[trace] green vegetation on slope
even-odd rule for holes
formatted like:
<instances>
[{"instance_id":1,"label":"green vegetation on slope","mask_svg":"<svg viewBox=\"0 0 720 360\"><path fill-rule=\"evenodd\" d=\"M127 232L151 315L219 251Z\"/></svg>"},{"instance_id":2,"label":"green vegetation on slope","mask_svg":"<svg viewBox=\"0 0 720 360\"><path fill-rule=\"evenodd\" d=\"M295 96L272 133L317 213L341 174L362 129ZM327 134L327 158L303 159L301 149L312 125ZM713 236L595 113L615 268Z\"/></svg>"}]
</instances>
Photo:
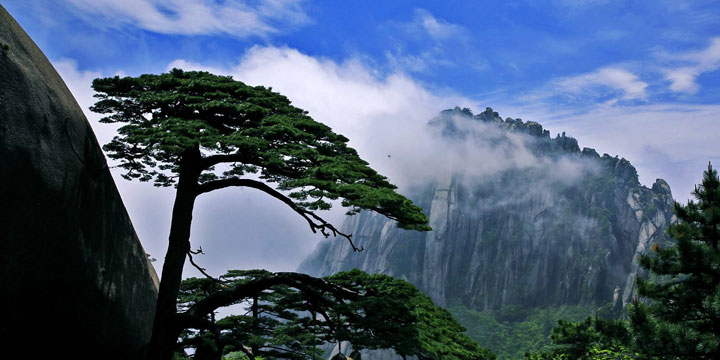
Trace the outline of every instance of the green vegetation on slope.
<instances>
[{"instance_id":1,"label":"green vegetation on slope","mask_svg":"<svg viewBox=\"0 0 720 360\"><path fill-rule=\"evenodd\" d=\"M651 246L652 253L640 257L640 265L651 274L650 279L637 278L638 296L627 308L628 316L626 320L610 320L590 317L581 322L561 321L552 333L553 347L533 359L595 359L598 349L613 351L616 358L659 359L720 359L720 178L710 164L701 183L693 193L696 200L684 205L675 202L674 210L679 221L668 228L668 234L677 242L669 246L657 243Z\"/></svg>"},{"instance_id":2,"label":"green vegetation on slope","mask_svg":"<svg viewBox=\"0 0 720 360\"><path fill-rule=\"evenodd\" d=\"M506 306L496 311L475 311L467 308L461 302L456 300L450 304L449 310L455 319L462 325L467 328L467 334L479 344L488 348L496 354L499 359L526 359L525 354L547 348L551 343L551 331L556 325L559 319L569 319L577 321L595 313L596 309L582 306L562 306L554 308L536 309L529 309L516 306ZM597 311L602 314L610 314L607 310L611 306L607 306Z\"/></svg>"}]
</instances>

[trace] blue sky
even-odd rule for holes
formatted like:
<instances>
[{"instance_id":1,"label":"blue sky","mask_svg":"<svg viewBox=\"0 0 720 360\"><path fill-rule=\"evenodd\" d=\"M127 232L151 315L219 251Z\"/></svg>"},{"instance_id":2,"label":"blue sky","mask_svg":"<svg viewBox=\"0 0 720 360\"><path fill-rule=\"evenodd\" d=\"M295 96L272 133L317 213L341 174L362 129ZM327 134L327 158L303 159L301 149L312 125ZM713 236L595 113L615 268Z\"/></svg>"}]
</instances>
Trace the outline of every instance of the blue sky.
<instances>
[{"instance_id":1,"label":"blue sky","mask_svg":"<svg viewBox=\"0 0 720 360\"><path fill-rule=\"evenodd\" d=\"M351 138L351 144L377 168L402 185L403 172L382 160L389 151L401 153L403 145L413 141L402 131L423 124L438 111L458 104L479 111L490 105L502 115L538 121L555 134L563 131L601 152L628 158L638 169L641 181L648 186L657 178L667 179L677 200L686 200L709 160L720 165L720 4L712 1L617 1L605 0L505 1L441 1L141 0L0 0L57 68L85 110L92 102L91 80L95 77L163 72L175 66L229 74L249 84L272 86L318 119ZM216 241L236 252L247 267L263 266L275 270L291 270L312 248L317 238L308 233L300 220L282 218L280 227L271 215L242 221L226 215L252 207L255 214L279 214L286 210L247 193L238 193L232 202L224 195L201 200L202 214L194 226L195 242L212 249L211 238L240 233L252 238L240 242ZM134 222L148 252L161 259L167 227L172 191L154 189L148 184L129 184L114 174ZM85 111L101 142L108 142L115 130L97 123L98 116ZM237 258L208 256L215 271L230 268ZM378 129L395 134L393 139L376 137ZM247 228L263 228L267 231L248 232ZM291 242L277 239L299 238Z\"/></svg>"},{"instance_id":2,"label":"blue sky","mask_svg":"<svg viewBox=\"0 0 720 360\"><path fill-rule=\"evenodd\" d=\"M593 81L603 87L581 102L620 98L626 102L676 101L709 104L719 100L717 65L718 43L712 48L713 40L719 36L716 25L720 19L720 10L714 2L563 0L543 2L439 1L260 1L74 0L58 1L36 0L2 0L3 4L35 39L51 59L74 59L80 70L134 74L164 70L169 63L180 58L197 63L219 67L233 66L253 46L289 47L312 57L328 59L340 63L356 58L383 75L398 72L406 73L429 88L446 88L476 99L513 98L531 95L559 79L581 76L608 67L624 71L645 87L645 91L627 92L631 78L609 84L601 77ZM685 68L684 77L692 76L690 83L673 78L671 72ZM556 96L555 101L580 102L572 96ZM230 11L238 11L242 16L233 15Z\"/></svg>"}]
</instances>

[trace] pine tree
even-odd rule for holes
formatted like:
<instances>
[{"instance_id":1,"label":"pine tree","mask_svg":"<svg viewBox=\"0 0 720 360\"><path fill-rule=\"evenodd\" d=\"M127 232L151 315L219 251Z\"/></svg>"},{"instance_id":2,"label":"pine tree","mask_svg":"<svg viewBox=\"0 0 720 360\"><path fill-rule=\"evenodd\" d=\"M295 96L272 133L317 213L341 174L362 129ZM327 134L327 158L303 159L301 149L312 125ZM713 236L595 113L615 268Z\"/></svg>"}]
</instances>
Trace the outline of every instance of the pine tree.
<instances>
[{"instance_id":1,"label":"pine tree","mask_svg":"<svg viewBox=\"0 0 720 360\"><path fill-rule=\"evenodd\" d=\"M347 143L347 138L332 131L329 127L314 120L303 110L293 106L286 97L261 86L252 87L226 76L219 76L204 72L190 72L174 69L168 73L157 75L148 74L134 77L94 79L93 86L98 100L91 110L107 115L100 122L122 124L116 137L103 147L109 157L120 161L126 179L153 180L156 186L176 186L176 195L173 208L168 248L164 261L148 358L170 360L178 337L182 328L178 325L176 305L185 259L191 256L190 235L194 204L197 198L205 193L233 187L253 188L283 202L293 211L305 219L313 232L344 237L357 250L349 234L344 234L314 212L329 209L331 200L342 199L341 204L349 208L348 214L354 214L364 209L377 212L397 222L401 228L425 231L430 230L422 210L405 197L395 192L396 187L370 167ZM219 172L218 165L228 170Z\"/></svg>"},{"instance_id":2,"label":"pine tree","mask_svg":"<svg viewBox=\"0 0 720 360\"><path fill-rule=\"evenodd\" d=\"M630 308L630 322L635 338L635 344L641 353L662 358L707 358L720 359L720 253L718 247L720 235L720 181L717 173L709 163L701 184L693 191L694 201L690 201L684 206L675 202L675 211L678 221L668 228L668 234L677 241L675 246L664 248L654 245L654 253L640 258L640 264L652 274L651 279L637 278L639 296L648 300L647 304L637 300Z\"/></svg>"},{"instance_id":3,"label":"pine tree","mask_svg":"<svg viewBox=\"0 0 720 360\"><path fill-rule=\"evenodd\" d=\"M640 265L649 272L649 278L637 278L638 295L628 309L628 319L620 321L588 318L584 322L574 323L561 320L553 332L554 351L534 357L538 359L594 359L597 352L601 350L622 349L619 355L642 359L720 359L720 251L718 247L720 236L720 179L710 163L701 183L693 192L694 199L683 205L675 202L674 209L677 219L667 230L676 243L664 248L654 243L651 253L640 258Z\"/></svg>"},{"instance_id":4,"label":"pine tree","mask_svg":"<svg viewBox=\"0 0 720 360\"><path fill-rule=\"evenodd\" d=\"M249 358L305 360L323 358L319 346L325 343L350 343L355 352L364 349L392 349L404 358L414 356L422 360L464 360L495 359L494 355L474 342L464 333L465 329L454 320L448 311L437 306L409 282L380 274L371 275L356 269L320 279L297 273L272 273L261 270L240 271L232 270L218 280L190 278L182 282L179 302L182 311L180 315L192 330L184 330L179 349L195 349L193 359L217 360L227 353L242 352ZM245 302L246 313L216 319L214 311L222 307L236 306ZM184 354L177 354L176 358L185 358ZM345 359L341 352L336 358Z\"/></svg>"}]
</instances>

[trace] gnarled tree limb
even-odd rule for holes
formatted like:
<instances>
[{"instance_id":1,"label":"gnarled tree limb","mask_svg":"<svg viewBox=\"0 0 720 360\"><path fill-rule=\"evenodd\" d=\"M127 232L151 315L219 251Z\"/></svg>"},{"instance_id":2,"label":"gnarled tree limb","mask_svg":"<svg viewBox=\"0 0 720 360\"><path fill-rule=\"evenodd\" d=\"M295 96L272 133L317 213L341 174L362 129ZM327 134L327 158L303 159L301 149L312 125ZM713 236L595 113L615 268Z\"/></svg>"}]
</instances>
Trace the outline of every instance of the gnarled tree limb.
<instances>
[{"instance_id":1,"label":"gnarled tree limb","mask_svg":"<svg viewBox=\"0 0 720 360\"><path fill-rule=\"evenodd\" d=\"M324 237L329 237L332 232L332 236L340 236L346 239L350 244L353 250L357 252L363 251L364 247L357 247L352 240L352 234L346 234L340 231L333 225L314 213L301 207L294 203L291 199L264 183L256 180L233 177L208 182L198 185L197 191L197 195L228 187L250 187L262 191L283 202L307 221L313 233L320 232Z\"/></svg>"},{"instance_id":2,"label":"gnarled tree limb","mask_svg":"<svg viewBox=\"0 0 720 360\"><path fill-rule=\"evenodd\" d=\"M322 292L330 293L337 299L342 299L351 300L359 298L360 294L356 292L330 283L322 279L317 278L304 274L289 272L281 272L235 285L212 294L194 304L186 312L182 313L182 317L196 317L201 318L218 308L231 305L239 300L255 296L266 290L278 285L284 285L298 289L306 295L309 299L317 301L324 301L322 298Z\"/></svg>"}]
</instances>

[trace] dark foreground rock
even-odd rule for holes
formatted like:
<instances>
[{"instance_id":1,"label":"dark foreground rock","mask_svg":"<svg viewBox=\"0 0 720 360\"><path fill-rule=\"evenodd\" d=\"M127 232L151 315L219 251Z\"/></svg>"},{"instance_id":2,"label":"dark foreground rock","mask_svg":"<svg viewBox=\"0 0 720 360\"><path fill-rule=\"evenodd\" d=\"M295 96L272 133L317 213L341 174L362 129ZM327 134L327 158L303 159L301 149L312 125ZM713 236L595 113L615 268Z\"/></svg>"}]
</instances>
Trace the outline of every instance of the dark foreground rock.
<instances>
[{"instance_id":1,"label":"dark foreground rock","mask_svg":"<svg viewBox=\"0 0 720 360\"><path fill-rule=\"evenodd\" d=\"M157 292L157 277L137 237L109 171L106 161L88 122L65 84L41 51L7 12L0 6L0 346L0 358L15 358L55 358L60 353L72 358L134 359L149 340Z\"/></svg>"}]
</instances>

